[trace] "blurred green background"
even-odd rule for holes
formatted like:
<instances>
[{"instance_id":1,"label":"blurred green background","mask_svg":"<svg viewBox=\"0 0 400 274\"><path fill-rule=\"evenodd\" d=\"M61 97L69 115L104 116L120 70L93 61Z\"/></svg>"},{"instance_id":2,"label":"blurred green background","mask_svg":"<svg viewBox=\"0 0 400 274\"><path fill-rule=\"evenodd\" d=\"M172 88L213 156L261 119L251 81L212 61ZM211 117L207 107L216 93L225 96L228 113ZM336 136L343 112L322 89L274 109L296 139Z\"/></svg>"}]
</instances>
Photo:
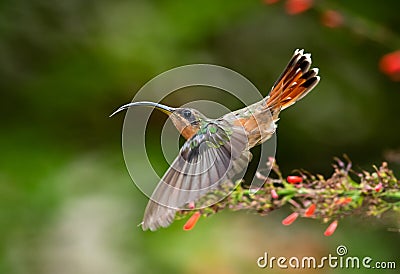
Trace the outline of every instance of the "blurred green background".
<instances>
[{"instance_id":1,"label":"blurred green background","mask_svg":"<svg viewBox=\"0 0 400 274\"><path fill-rule=\"evenodd\" d=\"M390 165L400 178L400 165L393 156L399 153L399 119L400 85L379 71L379 60L385 54L400 48L400 3L396 0L386 0L384 4L371 1L316 1L311 9L299 15L287 15L284 0L271 6L262 1L176 1L80 0L58 1L34 0L5 0L0 3L0 152L0 273L226 273L285 273L291 270L259 269L255 261L267 251L271 256L324 256L334 253L338 244L346 245L351 255L370 256L376 260L395 260L399 270L399 233L388 230L400 225L386 220L349 218L340 222L337 232L331 237L322 236L326 226L314 220L301 219L291 226L283 227L280 222L291 211L284 208L265 217L239 212L224 212L200 221L194 230L187 232L182 231L183 221L175 222L171 227L152 233L135 226L140 223L147 199L134 185L125 168L121 148L122 114L109 120L108 115L117 107L131 100L140 87L161 72L182 65L196 63L210 63L227 67L244 75L266 94L296 48L304 48L313 54L314 65L320 67L321 83L311 95L282 114L278 131L277 161L286 175L296 168L304 168L315 173L330 174L332 158L347 153L357 167L370 168L372 164L379 164L389 154ZM337 9L344 17L344 27L328 28L321 23L321 13L330 8ZM355 270L317 270L332 273L351 273ZM150 126L160 128L164 119L162 115Z\"/></svg>"}]
</instances>

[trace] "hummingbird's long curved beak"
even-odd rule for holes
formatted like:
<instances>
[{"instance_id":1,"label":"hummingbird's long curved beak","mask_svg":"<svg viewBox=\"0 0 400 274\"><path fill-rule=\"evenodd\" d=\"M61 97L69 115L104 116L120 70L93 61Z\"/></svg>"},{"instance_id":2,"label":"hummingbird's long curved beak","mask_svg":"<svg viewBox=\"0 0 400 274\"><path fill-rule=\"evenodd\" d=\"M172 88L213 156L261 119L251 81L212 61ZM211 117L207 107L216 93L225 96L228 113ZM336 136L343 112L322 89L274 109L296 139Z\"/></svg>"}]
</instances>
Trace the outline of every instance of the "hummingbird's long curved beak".
<instances>
[{"instance_id":1,"label":"hummingbird's long curved beak","mask_svg":"<svg viewBox=\"0 0 400 274\"><path fill-rule=\"evenodd\" d=\"M143 101L141 102L133 102L122 106L112 113L109 117L111 117L121 111L129 108L133 106L144 106L153 107L158 109L169 115L175 111L175 108L169 107L165 105L153 102Z\"/></svg>"}]
</instances>

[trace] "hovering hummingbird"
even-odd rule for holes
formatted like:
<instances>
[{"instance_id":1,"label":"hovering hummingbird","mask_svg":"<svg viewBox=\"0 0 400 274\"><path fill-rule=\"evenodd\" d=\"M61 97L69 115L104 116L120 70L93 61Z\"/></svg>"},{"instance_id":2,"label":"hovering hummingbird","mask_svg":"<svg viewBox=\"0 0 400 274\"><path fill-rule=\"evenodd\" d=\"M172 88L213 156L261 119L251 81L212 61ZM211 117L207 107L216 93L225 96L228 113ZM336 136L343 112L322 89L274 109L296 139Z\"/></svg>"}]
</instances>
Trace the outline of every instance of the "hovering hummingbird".
<instances>
[{"instance_id":1,"label":"hovering hummingbird","mask_svg":"<svg viewBox=\"0 0 400 274\"><path fill-rule=\"evenodd\" d=\"M167 227L173 222L176 212L196 202L209 193L229 183L235 175L243 171L251 159L251 148L268 140L275 132L280 112L301 99L311 91L319 83L318 68L311 68L311 55L301 50L296 50L285 69L273 86L268 96L260 101L242 109L227 114L217 119L209 119L197 110L192 108L175 108L152 102L134 102L122 106L109 116L133 106L149 106L160 110L167 114L181 135L187 140L181 148L177 157L163 176L153 193L145 210L142 226L143 230L149 229L153 231L161 227Z\"/></svg>"}]
</instances>

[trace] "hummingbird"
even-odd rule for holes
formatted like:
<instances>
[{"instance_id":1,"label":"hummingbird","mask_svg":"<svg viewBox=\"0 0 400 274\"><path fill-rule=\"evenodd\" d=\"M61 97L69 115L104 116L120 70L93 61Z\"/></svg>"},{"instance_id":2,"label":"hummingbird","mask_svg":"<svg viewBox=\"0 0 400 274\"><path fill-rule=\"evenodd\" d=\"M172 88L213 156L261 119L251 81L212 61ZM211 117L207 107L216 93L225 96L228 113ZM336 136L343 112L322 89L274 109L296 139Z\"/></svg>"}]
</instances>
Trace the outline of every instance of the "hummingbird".
<instances>
[{"instance_id":1,"label":"hummingbird","mask_svg":"<svg viewBox=\"0 0 400 274\"><path fill-rule=\"evenodd\" d=\"M252 156L249 149L266 141L275 133L280 112L297 102L305 96L319 83L318 68L311 68L311 55L303 50L297 49L284 70L272 87L268 95L260 101L241 109L228 113L217 119L209 119L199 111L192 108L176 108L157 103L144 101L125 104L112 113L110 117L119 112L134 106L143 106L152 107L166 113L172 121L175 127L186 140L172 164L163 176L153 192L145 210L143 220L141 224L143 230L156 230L161 227L167 227L172 223L178 210L192 208L194 203L198 202L209 193L229 184L236 175L245 170ZM208 205L202 203L203 207Z\"/></svg>"}]
</instances>

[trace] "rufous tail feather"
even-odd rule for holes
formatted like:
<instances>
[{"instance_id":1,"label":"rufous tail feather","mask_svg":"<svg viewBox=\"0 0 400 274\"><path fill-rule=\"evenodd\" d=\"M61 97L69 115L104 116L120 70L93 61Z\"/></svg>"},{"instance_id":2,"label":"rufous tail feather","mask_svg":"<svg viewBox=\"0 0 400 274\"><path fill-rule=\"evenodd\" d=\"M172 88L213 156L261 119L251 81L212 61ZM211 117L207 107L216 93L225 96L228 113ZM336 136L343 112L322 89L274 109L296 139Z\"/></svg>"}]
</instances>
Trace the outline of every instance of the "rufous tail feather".
<instances>
[{"instance_id":1,"label":"rufous tail feather","mask_svg":"<svg viewBox=\"0 0 400 274\"><path fill-rule=\"evenodd\" d=\"M280 111L292 105L301 99L311 91L318 83L320 79L318 75L318 68L314 68L310 69L312 62L310 53L306 53L302 50L297 49L287 66L272 88L266 103L273 113L279 114Z\"/></svg>"}]
</instances>

